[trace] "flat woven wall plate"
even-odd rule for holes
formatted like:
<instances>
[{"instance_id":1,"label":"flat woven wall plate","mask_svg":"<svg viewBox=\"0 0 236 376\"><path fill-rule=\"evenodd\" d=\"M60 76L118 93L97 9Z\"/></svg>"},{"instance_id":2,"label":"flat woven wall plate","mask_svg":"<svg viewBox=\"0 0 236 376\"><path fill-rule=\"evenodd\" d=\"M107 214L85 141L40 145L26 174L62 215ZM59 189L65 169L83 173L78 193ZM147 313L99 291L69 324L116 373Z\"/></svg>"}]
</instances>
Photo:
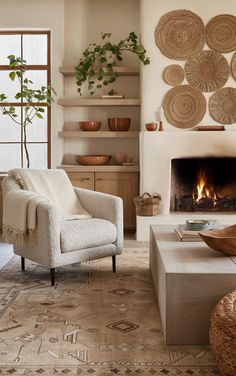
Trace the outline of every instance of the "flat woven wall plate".
<instances>
[{"instance_id":1,"label":"flat woven wall plate","mask_svg":"<svg viewBox=\"0 0 236 376\"><path fill-rule=\"evenodd\" d=\"M210 92L215 91L220 88L224 86L227 81L229 77L230 72L229 65L227 61L224 56L219 53L214 51L209 50L207 51L203 51L198 54L193 56L188 59L185 68L186 78L189 84L199 89L204 92Z\"/></svg>"},{"instance_id":2,"label":"flat woven wall plate","mask_svg":"<svg viewBox=\"0 0 236 376\"><path fill-rule=\"evenodd\" d=\"M180 85L183 81L185 76L184 71L184 70L180 65L176 64L172 64L172 65L167 66L163 72L163 78L166 83L172 86L176 86Z\"/></svg>"},{"instance_id":3,"label":"flat woven wall plate","mask_svg":"<svg viewBox=\"0 0 236 376\"><path fill-rule=\"evenodd\" d=\"M229 87L225 87L227 88L222 88L217 91L210 97L209 102L209 112L212 118L218 122L222 124L231 124L236 123L236 89Z\"/></svg>"},{"instance_id":4,"label":"flat woven wall plate","mask_svg":"<svg viewBox=\"0 0 236 376\"><path fill-rule=\"evenodd\" d=\"M235 52L232 58L231 63L231 73L234 79L236 80L236 52Z\"/></svg>"},{"instance_id":5,"label":"flat woven wall plate","mask_svg":"<svg viewBox=\"0 0 236 376\"><path fill-rule=\"evenodd\" d=\"M206 41L209 47L214 50L219 52L226 53L236 50L236 17L232 15L227 14L224 14L213 17L206 26Z\"/></svg>"},{"instance_id":6,"label":"flat woven wall plate","mask_svg":"<svg viewBox=\"0 0 236 376\"><path fill-rule=\"evenodd\" d=\"M190 128L198 124L203 118L205 114L206 110L206 101L204 96L200 90L196 88L192 87L188 85L180 85L182 86L177 86L169 90L165 96L163 102L164 113L166 118L168 122L176 127L185 129Z\"/></svg>"},{"instance_id":7,"label":"flat woven wall plate","mask_svg":"<svg viewBox=\"0 0 236 376\"><path fill-rule=\"evenodd\" d=\"M188 10L176 10L167 13L161 17L155 30L155 38L156 44L162 53L170 59L179 60L186 60L190 55L198 53L203 49L205 42L205 28L202 19L194 13Z\"/></svg>"}]
</instances>

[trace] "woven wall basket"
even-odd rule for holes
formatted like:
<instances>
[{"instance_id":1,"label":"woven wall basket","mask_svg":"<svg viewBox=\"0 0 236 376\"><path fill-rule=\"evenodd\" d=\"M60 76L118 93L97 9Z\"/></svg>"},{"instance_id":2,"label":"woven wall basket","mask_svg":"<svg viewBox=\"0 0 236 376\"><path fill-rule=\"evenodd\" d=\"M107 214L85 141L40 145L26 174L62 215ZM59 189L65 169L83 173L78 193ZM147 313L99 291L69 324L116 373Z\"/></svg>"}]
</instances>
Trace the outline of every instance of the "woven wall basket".
<instances>
[{"instance_id":1,"label":"woven wall basket","mask_svg":"<svg viewBox=\"0 0 236 376\"><path fill-rule=\"evenodd\" d=\"M202 19L194 13L188 10L176 10L167 13L161 17L155 31L155 38L156 44L162 53L163 54L171 59L178 60L186 60L190 55L198 53L203 49L205 41L205 28Z\"/></svg>"},{"instance_id":2,"label":"woven wall basket","mask_svg":"<svg viewBox=\"0 0 236 376\"><path fill-rule=\"evenodd\" d=\"M230 71L228 62L220 53L213 51L209 50L207 51L203 51L196 55L189 58L185 66L186 78L189 84L199 89L204 92L210 92L215 91L220 88L224 86L228 79Z\"/></svg>"},{"instance_id":3,"label":"woven wall basket","mask_svg":"<svg viewBox=\"0 0 236 376\"><path fill-rule=\"evenodd\" d=\"M173 125L178 128L184 128L182 129L190 128L196 125L201 121L205 114L206 110L206 101L204 96L200 90L192 87L188 85L183 85L170 89L169 91L165 96L163 102L164 114L168 121Z\"/></svg>"},{"instance_id":4,"label":"woven wall basket","mask_svg":"<svg viewBox=\"0 0 236 376\"><path fill-rule=\"evenodd\" d=\"M209 112L212 118L218 122L222 124L231 124L236 123L236 89L229 87L225 87L227 88L222 88L217 91L210 97L209 102Z\"/></svg>"},{"instance_id":5,"label":"woven wall basket","mask_svg":"<svg viewBox=\"0 0 236 376\"><path fill-rule=\"evenodd\" d=\"M232 58L231 63L231 73L234 79L236 80L236 52L235 52Z\"/></svg>"},{"instance_id":6,"label":"woven wall basket","mask_svg":"<svg viewBox=\"0 0 236 376\"><path fill-rule=\"evenodd\" d=\"M176 86L180 85L183 81L185 76L184 71L184 70L180 65L176 64L172 64L172 65L167 66L163 72L163 80L168 84L172 86Z\"/></svg>"},{"instance_id":7,"label":"woven wall basket","mask_svg":"<svg viewBox=\"0 0 236 376\"><path fill-rule=\"evenodd\" d=\"M236 17L232 15L226 14L222 14L224 15L219 15L214 17L210 20L206 26L206 41L209 47L214 50L220 52L224 53L231 52L236 50Z\"/></svg>"}]
</instances>

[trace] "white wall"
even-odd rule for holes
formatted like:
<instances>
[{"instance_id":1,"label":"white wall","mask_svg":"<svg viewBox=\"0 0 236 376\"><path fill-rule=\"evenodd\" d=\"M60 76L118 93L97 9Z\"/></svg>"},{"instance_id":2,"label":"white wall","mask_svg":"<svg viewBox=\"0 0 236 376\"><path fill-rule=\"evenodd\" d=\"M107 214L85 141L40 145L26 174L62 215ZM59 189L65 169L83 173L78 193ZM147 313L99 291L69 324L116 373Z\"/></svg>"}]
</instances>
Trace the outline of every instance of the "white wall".
<instances>
[{"instance_id":1,"label":"white wall","mask_svg":"<svg viewBox=\"0 0 236 376\"><path fill-rule=\"evenodd\" d=\"M145 123L150 121L159 120L157 111L162 102L164 95L171 87L164 82L162 78L162 73L165 67L171 64L180 64L183 68L186 61L176 61L168 58L163 55L155 44L154 32L159 20L161 16L168 12L179 9L185 9L190 10L200 16L205 24L213 17L219 14L236 14L236 0L219 1L211 0L200 0L196 1L192 0L166 0L162 1L152 0L141 0L141 29L142 41L147 50L147 52L151 59L151 63L149 66L141 67L142 71L142 100L141 123L142 129L145 129ZM213 124L218 124L209 116L208 111L201 123L206 125ZM171 125L164 119L164 129L170 131L183 131ZM236 87L236 82L230 77L225 86ZM233 53L224 54L229 63ZM226 130L235 130L236 126L230 124ZM204 93L207 99L213 93ZM204 49L209 49L206 44ZM182 84L187 84L186 79Z\"/></svg>"},{"instance_id":2,"label":"white wall","mask_svg":"<svg viewBox=\"0 0 236 376\"><path fill-rule=\"evenodd\" d=\"M57 99L63 96L63 81L61 76L59 73L59 68L62 64L64 53L64 0L0 0L0 29L44 29L51 30L52 39L51 42L51 50L52 64L51 77L52 85L55 89L57 93ZM52 106L52 129L51 133L52 137L52 167L57 166L61 161L63 150L63 144L58 138L58 130L62 129L63 125L63 111L61 107L56 104L57 100L55 102Z\"/></svg>"}]
</instances>

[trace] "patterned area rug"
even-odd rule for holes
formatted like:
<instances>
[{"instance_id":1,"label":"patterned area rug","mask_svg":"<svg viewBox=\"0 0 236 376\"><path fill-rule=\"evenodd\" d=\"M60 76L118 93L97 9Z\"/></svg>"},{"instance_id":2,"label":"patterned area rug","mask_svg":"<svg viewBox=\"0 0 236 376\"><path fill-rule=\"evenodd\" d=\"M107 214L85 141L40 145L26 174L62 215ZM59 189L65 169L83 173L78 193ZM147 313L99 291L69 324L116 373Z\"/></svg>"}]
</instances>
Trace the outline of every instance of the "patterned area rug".
<instances>
[{"instance_id":1,"label":"patterned area rug","mask_svg":"<svg viewBox=\"0 0 236 376\"><path fill-rule=\"evenodd\" d=\"M117 274L111 272L111 258L102 259L91 263L60 268L56 274L56 286L51 288L48 270L28 261L25 272L20 272L20 258L14 257L1 272L0 279L0 375L100 375L104 376L113 375L125 376L129 375L182 376L204 376L220 374L215 364L208 347L192 346L166 346L163 338L156 299L148 266L148 250L139 248L124 250L123 254L117 257Z\"/></svg>"}]
</instances>

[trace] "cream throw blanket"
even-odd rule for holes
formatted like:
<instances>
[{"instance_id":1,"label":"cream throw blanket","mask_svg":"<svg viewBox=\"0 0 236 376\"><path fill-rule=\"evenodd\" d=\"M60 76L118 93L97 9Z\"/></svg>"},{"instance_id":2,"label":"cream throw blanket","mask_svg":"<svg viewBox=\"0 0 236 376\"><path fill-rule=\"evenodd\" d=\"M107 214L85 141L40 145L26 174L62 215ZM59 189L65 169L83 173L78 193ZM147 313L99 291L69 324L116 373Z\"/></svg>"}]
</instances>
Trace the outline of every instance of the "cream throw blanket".
<instances>
[{"instance_id":1,"label":"cream throw blanket","mask_svg":"<svg viewBox=\"0 0 236 376\"><path fill-rule=\"evenodd\" d=\"M3 214L3 238L10 243L21 243L26 240L25 235L30 234L36 229L36 210L38 203L44 201L50 203L56 208L61 219L64 220L91 218L91 215L84 209L80 203L72 185L65 171L61 170L14 169L9 171L8 175L13 177L23 190L21 191L13 189L8 192L4 197Z\"/></svg>"}]
</instances>

